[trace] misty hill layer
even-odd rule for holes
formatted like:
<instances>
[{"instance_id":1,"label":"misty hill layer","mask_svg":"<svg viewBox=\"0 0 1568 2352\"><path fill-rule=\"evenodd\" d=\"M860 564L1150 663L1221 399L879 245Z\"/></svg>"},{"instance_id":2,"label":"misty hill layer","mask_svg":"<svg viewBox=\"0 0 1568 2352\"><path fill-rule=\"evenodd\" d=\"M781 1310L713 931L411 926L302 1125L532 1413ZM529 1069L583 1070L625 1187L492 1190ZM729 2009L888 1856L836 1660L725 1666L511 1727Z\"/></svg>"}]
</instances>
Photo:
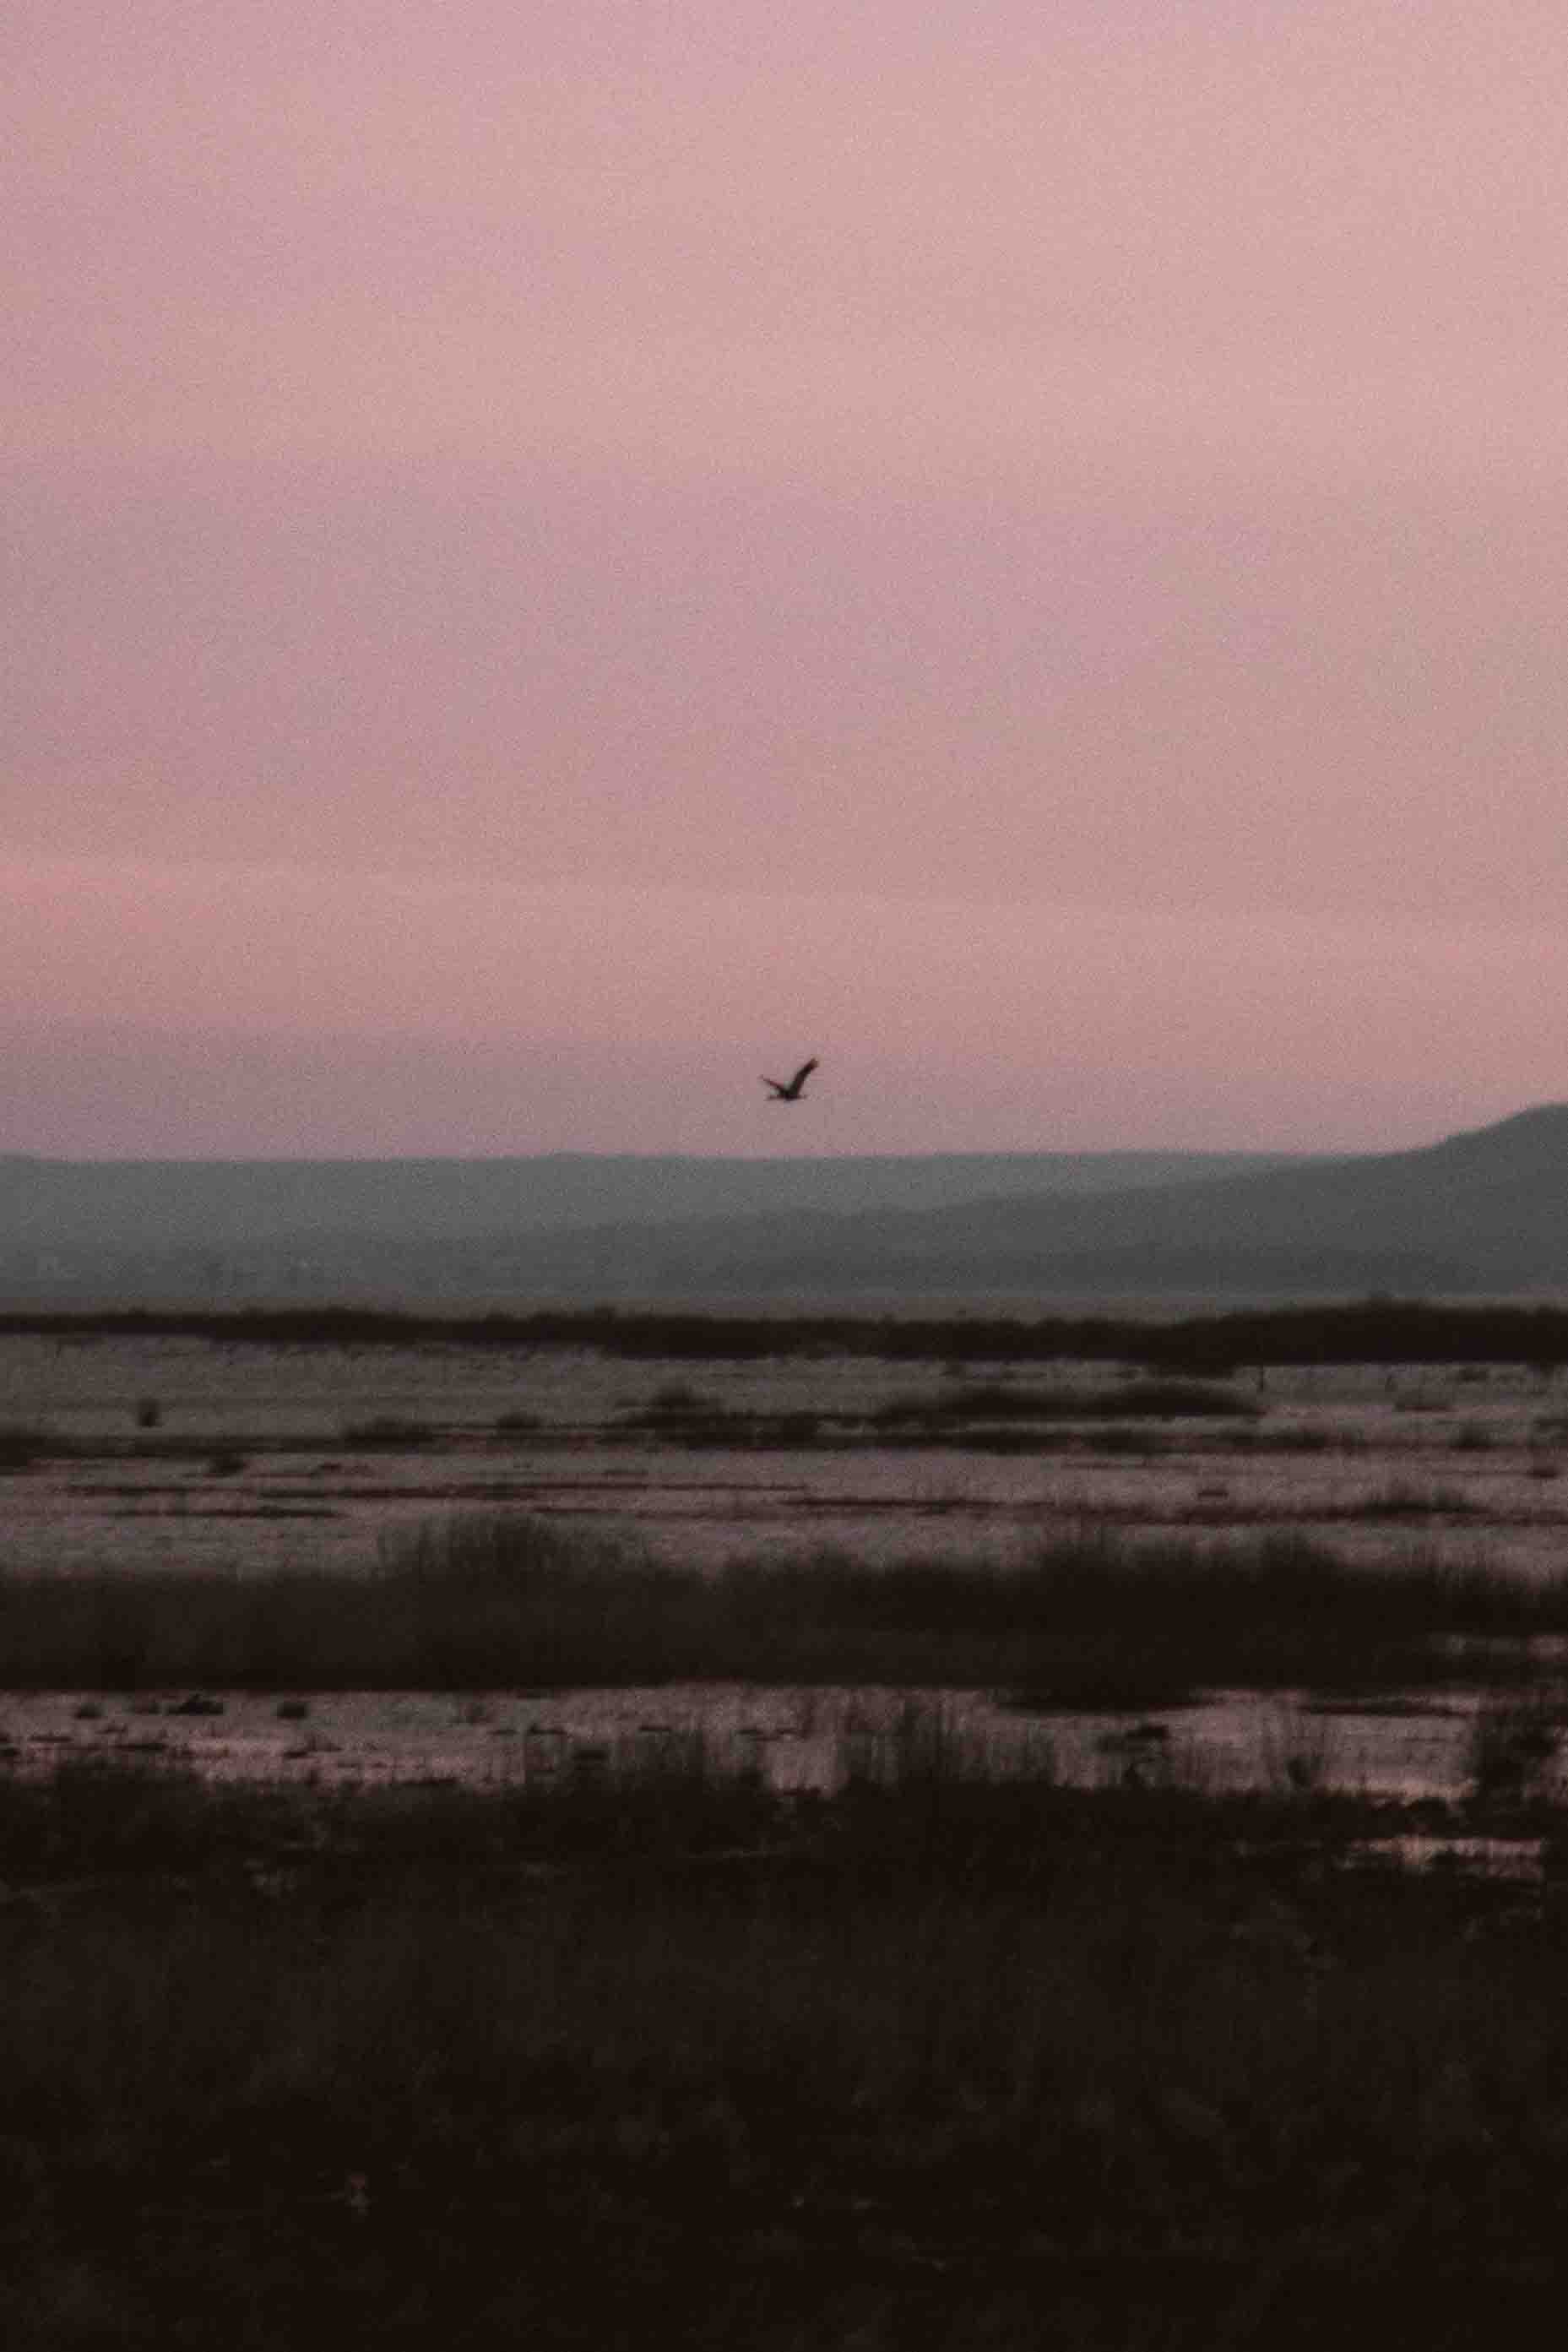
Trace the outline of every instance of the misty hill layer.
<instances>
[{"instance_id":1,"label":"misty hill layer","mask_svg":"<svg viewBox=\"0 0 1568 2352\"><path fill-rule=\"evenodd\" d=\"M705 1235L699 1248L707 1280L736 1290L775 1285L974 1289L1028 1287L1063 1291L1363 1289L1370 1286L1430 1290L1550 1288L1568 1284L1568 1105L1548 1105L1415 1150L1287 1166L1199 1181L1079 1197L1018 1195L923 1211L891 1211L802 1230ZM696 1269L659 1237L657 1279L667 1288Z\"/></svg>"},{"instance_id":2,"label":"misty hill layer","mask_svg":"<svg viewBox=\"0 0 1568 2352\"><path fill-rule=\"evenodd\" d=\"M747 1158L560 1154L470 1160L193 1161L80 1161L0 1155L0 1244L23 1243L47 1248L89 1243L104 1248L220 1247L353 1234L406 1240L452 1239L530 1229L815 1211L844 1213L886 1207L931 1208L992 1195L1137 1188L1281 1164L1285 1154L1129 1152Z\"/></svg>"},{"instance_id":3,"label":"misty hill layer","mask_svg":"<svg viewBox=\"0 0 1568 2352\"><path fill-rule=\"evenodd\" d=\"M28 1300L446 1296L575 1286L567 1261L586 1265L586 1278L638 1284L649 1231L753 1218L794 1219L936 1207L981 1196L1044 1195L1206 1179L1222 1171L1281 1164L1270 1155L1113 1152L708 1160L676 1156L558 1154L492 1160L81 1162L0 1156L0 1296ZM573 1238L589 1227L596 1234L585 1255Z\"/></svg>"},{"instance_id":4,"label":"misty hill layer","mask_svg":"<svg viewBox=\"0 0 1568 2352\"><path fill-rule=\"evenodd\" d=\"M1216 1294L1506 1293L1568 1289L1568 1105L1547 1105L1416 1150L1338 1160L1262 1160L1204 1155L935 1155L928 1159L721 1160L559 1156L520 1160L234 1164L0 1162L0 1288L15 1298L252 1297L593 1300L835 1293Z\"/></svg>"}]
</instances>

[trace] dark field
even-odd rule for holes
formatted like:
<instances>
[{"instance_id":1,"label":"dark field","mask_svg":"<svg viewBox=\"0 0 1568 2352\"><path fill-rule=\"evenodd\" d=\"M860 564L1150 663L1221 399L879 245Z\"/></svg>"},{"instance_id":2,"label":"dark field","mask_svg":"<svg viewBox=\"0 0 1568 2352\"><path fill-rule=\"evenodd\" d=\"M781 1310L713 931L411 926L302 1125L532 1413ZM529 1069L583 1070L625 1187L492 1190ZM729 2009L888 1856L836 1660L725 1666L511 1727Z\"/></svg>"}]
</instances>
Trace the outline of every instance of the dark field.
<instances>
[{"instance_id":1,"label":"dark field","mask_svg":"<svg viewBox=\"0 0 1568 2352\"><path fill-rule=\"evenodd\" d=\"M890 1775L787 1804L688 1743L655 1763L503 1795L437 1790L322 1798L108 1769L0 1786L8 1896L0 1912L0 2159L6 2179L0 2318L16 2344L626 2344L664 2341L759 2347L1305 2345L1374 2315L1391 2344L1545 2343L1555 2321L1568 2193L1568 1913L1555 1810L1474 1793L1470 1826L1537 1829L1546 1864L1532 1883L1379 1867L1364 1844L1412 1822L1406 1811L1289 1790L1224 1801L1176 1790L1084 1792L1056 1787L1046 1754L1009 1769L911 1709Z\"/></svg>"}]
</instances>

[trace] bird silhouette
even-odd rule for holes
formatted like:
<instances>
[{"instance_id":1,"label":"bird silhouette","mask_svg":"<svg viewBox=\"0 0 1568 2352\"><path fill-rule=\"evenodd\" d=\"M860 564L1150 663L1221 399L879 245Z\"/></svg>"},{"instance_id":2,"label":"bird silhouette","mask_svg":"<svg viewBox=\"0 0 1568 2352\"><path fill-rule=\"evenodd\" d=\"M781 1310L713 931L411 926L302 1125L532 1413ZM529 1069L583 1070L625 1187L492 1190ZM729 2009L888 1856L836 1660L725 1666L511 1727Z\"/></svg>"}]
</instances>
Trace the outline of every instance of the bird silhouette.
<instances>
[{"instance_id":1,"label":"bird silhouette","mask_svg":"<svg viewBox=\"0 0 1568 2352\"><path fill-rule=\"evenodd\" d=\"M771 1089L770 1100L781 1102L795 1102L801 1099L806 1080L819 1066L817 1057L812 1057L801 1065L787 1083L764 1076L762 1082Z\"/></svg>"}]
</instances>

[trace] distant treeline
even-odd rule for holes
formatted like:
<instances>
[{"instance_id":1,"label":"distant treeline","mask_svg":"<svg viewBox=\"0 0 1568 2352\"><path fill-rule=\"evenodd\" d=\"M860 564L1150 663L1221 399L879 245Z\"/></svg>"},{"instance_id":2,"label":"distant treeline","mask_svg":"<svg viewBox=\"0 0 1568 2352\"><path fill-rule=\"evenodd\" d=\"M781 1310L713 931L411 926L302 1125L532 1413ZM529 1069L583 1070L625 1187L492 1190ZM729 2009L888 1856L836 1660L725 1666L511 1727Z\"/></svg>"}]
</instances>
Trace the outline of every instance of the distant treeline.
<instances>
[{"instance_id":1,"label":"distant treeline","mask_svg":"<svg viewBox=\"0 0 1568 2352\"><path fill-rule=\"evenodd\" d=\"M0 1336L110 1338L187 1337L230 1344L306 1347L413 1347L440 1345L517 1349L584 1348L622 1358L711 1361L845 1354L886 1360L987 1363L1063 1360L1120 1363L1215 1377L1268 1365L1511 1363L1548 1372L1568 1362L1568 1308L1546 1306L1448 1305L1374 1296L1354 1302L1250 1309L1166 1321L1104 1317L979 1318L775 1317L591 1308L456 1317L348 1306L219 1310L141 1308L0 1312Z\"/></svg>"}]
</instances>

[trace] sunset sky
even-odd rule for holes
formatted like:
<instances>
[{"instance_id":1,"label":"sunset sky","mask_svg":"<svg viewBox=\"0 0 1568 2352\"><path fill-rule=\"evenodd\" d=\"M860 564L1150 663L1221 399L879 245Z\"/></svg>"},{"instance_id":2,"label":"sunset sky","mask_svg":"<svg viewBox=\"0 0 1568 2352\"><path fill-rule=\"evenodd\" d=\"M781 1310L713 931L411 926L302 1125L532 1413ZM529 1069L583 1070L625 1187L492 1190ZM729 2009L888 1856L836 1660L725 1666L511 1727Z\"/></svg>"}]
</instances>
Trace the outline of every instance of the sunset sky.
<instances>
[{"instance_id":1,"label":"sunset sky","mask_svg":"<svg viewBox=\"0 0 1568 2352\"><path fill-rule=\"evenodd\" d=\"M1391 1150L1568 1092L1568 10L1544 0L11 0L2 32L8 478L0 822L0 1149L89 1156L1218 1148ZM770 1108L757 1078L823 1058L805 1103Z\"/></svg>"}]
</instances>

